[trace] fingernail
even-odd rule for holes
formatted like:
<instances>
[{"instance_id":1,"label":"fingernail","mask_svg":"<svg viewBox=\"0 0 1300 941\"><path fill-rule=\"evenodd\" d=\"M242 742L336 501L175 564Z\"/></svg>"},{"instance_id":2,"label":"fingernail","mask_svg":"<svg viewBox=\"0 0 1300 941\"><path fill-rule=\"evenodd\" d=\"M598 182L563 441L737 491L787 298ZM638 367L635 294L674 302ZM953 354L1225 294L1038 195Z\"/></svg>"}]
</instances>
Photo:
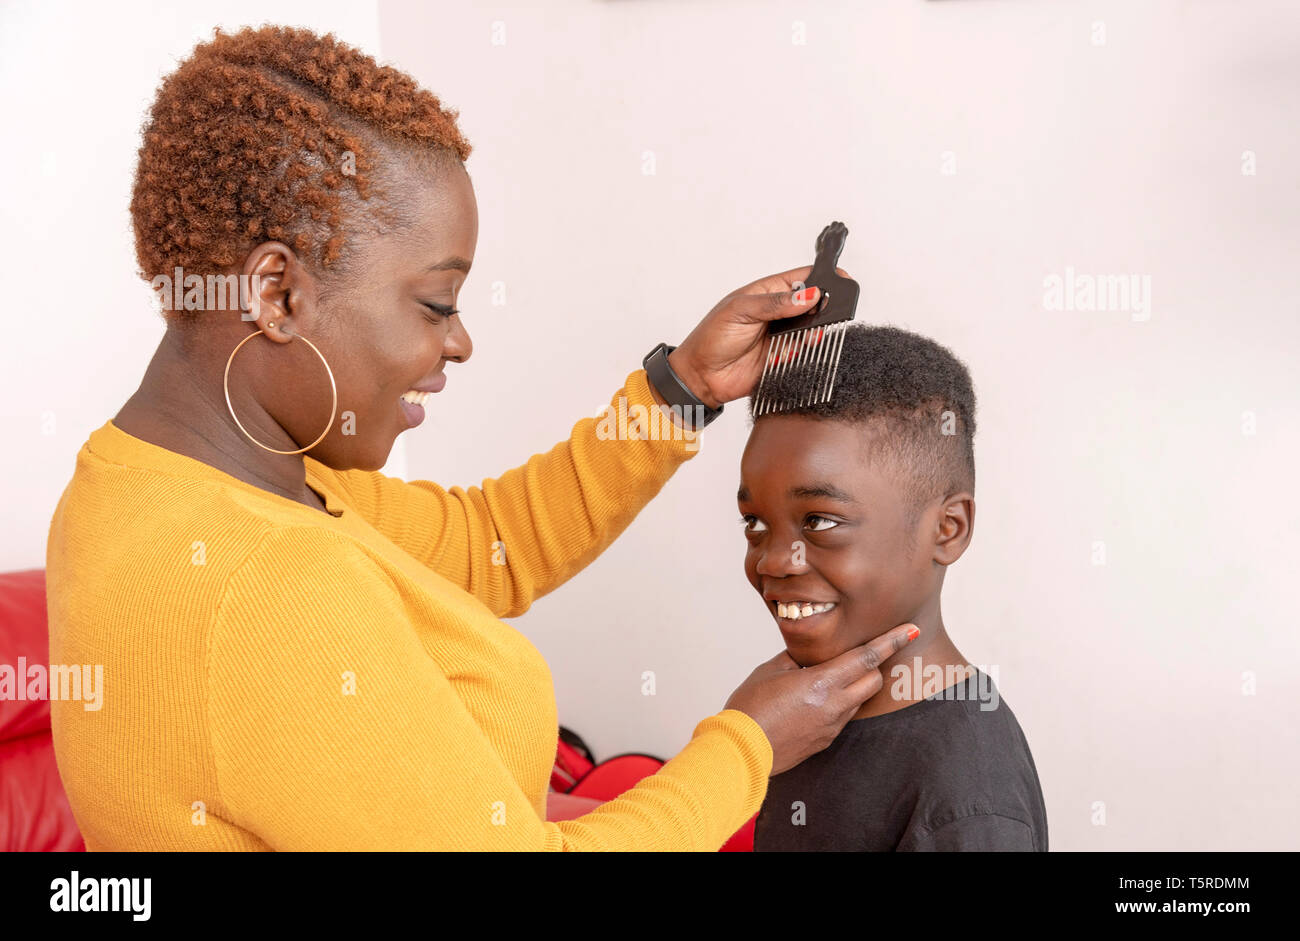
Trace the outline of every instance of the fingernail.
<instances>
[{"instance_id":1,"label":"fingernail","mask_svg":"<svg viewBox=\"0 0 1300 941\"><path fill-rule=\"evenodd\" d=\"M907 632L907 637L909 641L913 640L920 634L919 628L912 626Z\"/></svg>"},{"instance_id":2,"label":"fingernail","mask_svg":"<svg viewBox=\"0 0 1300 941\"><path fill-rule=\"evenodd\" d=\"M794 303L799 304L807 303L815 298L819 289L815 286L806 287L794 295Z\"/></svg>"}]
</instances>

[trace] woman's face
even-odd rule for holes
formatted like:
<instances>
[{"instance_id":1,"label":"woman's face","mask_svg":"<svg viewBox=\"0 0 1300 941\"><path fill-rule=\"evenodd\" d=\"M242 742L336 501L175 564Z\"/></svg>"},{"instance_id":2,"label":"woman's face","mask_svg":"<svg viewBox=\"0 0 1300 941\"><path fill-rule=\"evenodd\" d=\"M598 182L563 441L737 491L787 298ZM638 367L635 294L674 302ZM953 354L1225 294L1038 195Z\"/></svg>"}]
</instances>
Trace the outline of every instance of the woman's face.
<instances>
[{"instance_id":1,"label":"woman's face","mask_svg":"<svg viewBox=\"0 0 1300 941\"><path fill-rule=\"evenodd\" d=\"M478 230L477 206L472 184L462 164L438 173L410 173L400 195L413 223L398 230L356 238L345 277L315 283L310 301L317 308L311 320L325 336L305 335L319 346L334 372L339 394L338 411L330 434L307 454L335 469L377 470L385 465L396 437L422 420L425 410L438 407L439 391L428 396L423 407L404 403L402 395L418 386L438 390L451 378L444 374L448 362L466 362L473 346L459 316L440 311L457 310L459 294L475 255ZM331 392L323 369L308 349L320 379L307 387L315 419L302 418L304 442L312 441L327 420Z\"/></svg>"}]
</instances>

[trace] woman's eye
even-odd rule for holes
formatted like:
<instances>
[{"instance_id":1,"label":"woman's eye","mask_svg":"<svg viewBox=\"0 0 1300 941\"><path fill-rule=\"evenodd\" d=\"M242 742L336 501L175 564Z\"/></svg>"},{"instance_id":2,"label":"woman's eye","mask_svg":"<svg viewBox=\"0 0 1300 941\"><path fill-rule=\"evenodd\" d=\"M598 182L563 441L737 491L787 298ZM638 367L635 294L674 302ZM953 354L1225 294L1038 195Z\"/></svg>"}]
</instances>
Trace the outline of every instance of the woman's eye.
<instances>
[{"instance_id":1,"label":"woman's eye","mask_svg":"<svg viewBox=\"0 0 1300 941\"><path fill-rule=\"evenodd\" d=\"M829 524L828 526L818 527L816 526L812 527L812 531L822 531L840 525L835 521L822 516L812 515L807 518L810 522L815 520Z\"/></svg>"},{"instance_id":2,"label":"woman's eye","mask_svg":"<svg viewBox=\"0 0 1300 941\"><path fill-rule=\"evenodd\" d=\"M423 306L434 313L446 318L459 313L459 310L453 308L445 305L436 304L428 302L420 302Z\"/></svg>"},{"instance_id":3,"label":"woman's eye","mask_svg":"<svg viewBox=\"0 0 1300 941\"><path fill-rule=\"evenodd\" d=\"M761 529L751 528L750 523L752 522L762 527L761 521L752 515L744 515L740 517L739 522L743 524L745 533L751 533L764 531L766 527Z\"/></svg>"}]
</instances>

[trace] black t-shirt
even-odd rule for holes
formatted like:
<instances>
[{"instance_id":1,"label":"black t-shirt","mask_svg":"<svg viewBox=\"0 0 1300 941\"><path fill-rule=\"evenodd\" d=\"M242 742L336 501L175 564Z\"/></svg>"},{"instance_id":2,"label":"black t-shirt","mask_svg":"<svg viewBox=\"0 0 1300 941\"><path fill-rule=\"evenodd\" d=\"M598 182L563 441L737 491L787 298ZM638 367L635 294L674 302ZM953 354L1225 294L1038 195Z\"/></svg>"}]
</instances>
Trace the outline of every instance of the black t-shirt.
<instances>
[{"instance_id":1,"label":"black t-shirt","mask_svg":"<svg viewBox=\"0 0 1300 941\"><path fill-rule=\"evenodd\" d=\"M1048 851L1046 809L1029 745L1015 717L988 675L976 669L968 679L892 713L850 721L829 747L771 779L755 825L754 851L950 851L961 850Z\"/></svg>"}]
</instances>

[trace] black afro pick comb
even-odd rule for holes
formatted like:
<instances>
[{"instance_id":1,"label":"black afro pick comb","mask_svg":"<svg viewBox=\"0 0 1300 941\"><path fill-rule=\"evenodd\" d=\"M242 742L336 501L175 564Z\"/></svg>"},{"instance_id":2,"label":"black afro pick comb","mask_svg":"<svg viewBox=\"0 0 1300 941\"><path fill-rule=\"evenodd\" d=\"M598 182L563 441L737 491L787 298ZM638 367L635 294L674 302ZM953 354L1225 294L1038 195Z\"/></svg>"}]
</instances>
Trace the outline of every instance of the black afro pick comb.
<instances>
[{"instance_id":1,"label":"black afro pick comb","mask_svg":"<svg viewBox=\"0 0 1300 941\"><path fill-rule=\"evenodd\" d=\"M856 281L837 274L837 264L849 230L842 222L834 221L823 229L816 241L816 257L806 286L820 288L821 295L817 308L797 316L768 324L770 341L763 372L756 391L753 413L755 417L771 412L829 401L832 395L845 332L855 314L860 289ZM776 395L771 387L794 370L799 370L798 392Z\"/></svg>"}]
</instances>

